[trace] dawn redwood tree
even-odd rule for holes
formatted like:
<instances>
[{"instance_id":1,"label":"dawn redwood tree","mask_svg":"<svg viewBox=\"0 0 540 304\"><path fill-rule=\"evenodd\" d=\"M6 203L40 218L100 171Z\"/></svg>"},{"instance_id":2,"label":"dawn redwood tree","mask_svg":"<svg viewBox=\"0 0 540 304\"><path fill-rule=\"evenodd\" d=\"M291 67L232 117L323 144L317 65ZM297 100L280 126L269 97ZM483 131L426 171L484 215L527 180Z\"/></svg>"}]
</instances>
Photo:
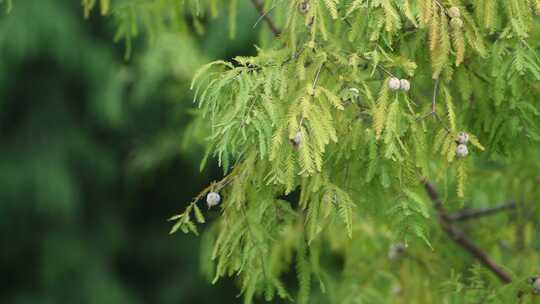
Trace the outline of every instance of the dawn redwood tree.
<instances>
[{"instance_id":1,"label":"dawn redwood tree","mask_svg":"<svg viewBox=\"0 0 540 304\"><path fill-rule=\"evenodd\" d=\"M223 178L204 188L180 214L172 217L172 231L196 232L203 226L202 268L214 282L224 277L235 277L245 303L288 300L298 303L533 303L540 292L540 253L538 198L540 194L540 140L538 100L540 96L540 0L225 0L100 0L82 0L86 17L96 8L118 21L117 38L125 41L129 57L133 40L142 30L151 40L162 31L172 31L182 35L204 35L204 26L216 18L227 17L230 37L234 39L239 9L249 7L260 17L250 31L261 31L256 56L213 61L196 71L191 86L198 109L194 132L208 140L202 167L209 158L217 159L224 172Z\"/></svg>"}]
</instances>

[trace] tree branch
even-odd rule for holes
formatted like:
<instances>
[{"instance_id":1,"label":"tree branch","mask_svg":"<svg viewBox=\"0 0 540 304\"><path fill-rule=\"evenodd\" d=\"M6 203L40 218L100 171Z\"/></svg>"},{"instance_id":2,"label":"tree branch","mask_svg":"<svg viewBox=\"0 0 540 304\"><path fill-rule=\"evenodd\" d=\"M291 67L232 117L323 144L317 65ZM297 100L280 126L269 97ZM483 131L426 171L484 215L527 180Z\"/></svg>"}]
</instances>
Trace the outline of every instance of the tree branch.
<instances>
[{"instance_id":1,"label":"tree branch","mask_svg":"<svg viewBox=\"0 0 540 304\"><path fill-rule=\"evenodd\" d=\"M262 0L251 0L251 1L259 13L261 18L265 20L274 36L279 36L281 32L274 23L270 16L267 14L269 13L264 11L264 1Z\"/></svg>"},{"instance_id":2,"label":"tree branch","mask_svg":"<svg viewBox=\"0 0 540 304\"><path fill-rule=\"evenodd\" d=\"M443 204L437 191L429 181L424 180L423 183L426 191L433 203L438 215L440 225L450 238L457 244L469 252L470 254L491 271L504 283L511 283L512 279L510 275L500 266L494 261L481 249L475 245L472 241L467 238L462 230L454 226L454 225Z\"/></svg>"},{"instance_id":3,"label":"tree branch","mask_svg":"<svg viewBox=\"0 0 540 304\"><path fill-rule=\"evenodd\" d=\"M516 209L516 203L512 202L503 204L492 207L487 208L469 209L465 209L448 215L451 221L463 221L480 218L480 217L492 215L502 211L511 210Z\"/></svg>"}]
</instances>

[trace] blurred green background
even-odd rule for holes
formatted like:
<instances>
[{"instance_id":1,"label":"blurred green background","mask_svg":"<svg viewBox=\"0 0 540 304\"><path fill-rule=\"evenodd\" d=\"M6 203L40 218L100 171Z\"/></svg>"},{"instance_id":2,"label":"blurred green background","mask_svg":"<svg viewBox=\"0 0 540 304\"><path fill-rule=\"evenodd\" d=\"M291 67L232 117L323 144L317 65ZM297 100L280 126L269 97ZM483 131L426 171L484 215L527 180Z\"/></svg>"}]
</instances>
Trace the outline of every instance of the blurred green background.
<instances>
[{"instance_id":1,"label":"blurred green background","mask_svg":"<svg viewBox=\"0 0 540 304\"><path fill-rule=\"evenodd\" d=\"M234 41L228 40L226 21L220 17L207 28L205 34L195 38L185 35L165 34L151 43L137 38L130 60L124 60L124 43L113 43L115 30L114 20L94 15L85 21L79 1L51 0L18 0L9 14L2 11L0 21L0 269L3 283L0 287L0 303L237 303L238 292L232 281L220 281L213 287L199 272L199 239L193 235L168 234L171 225L166 219L179 211L210 181L219 177L220 172L213 162L201 173L198 166L204 151L203 140L195 134L187 136L193 114L189 82L195 68L211 59L253 54L257 36L251 28L257 17L251 7L242 9L238 17L238 32Z\"/></svg>"}]
</instances>

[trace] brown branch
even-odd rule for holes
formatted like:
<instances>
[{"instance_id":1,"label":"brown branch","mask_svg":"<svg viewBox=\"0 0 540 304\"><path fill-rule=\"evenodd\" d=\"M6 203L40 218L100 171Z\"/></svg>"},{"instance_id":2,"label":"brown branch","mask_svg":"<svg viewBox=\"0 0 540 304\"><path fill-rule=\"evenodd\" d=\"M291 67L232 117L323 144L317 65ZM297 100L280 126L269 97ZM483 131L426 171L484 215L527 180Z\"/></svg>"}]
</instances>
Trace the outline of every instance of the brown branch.
<instances>
[{"instance_id":1,"label":"brown branch","mask_svg":"<svg viewBox=\"0 0 540 304\"><path fill-rule=\"evenodd\" d=\"M262 0L251 0L251 1L259 13L260 14L260 18L262 18L265 20L274 36L279 36L281 32L274 23L270 16L267 14L269 13L264 11L264 1Z\"/></svg>"},{"instance_id":2,"label":"brown branch","mask_svg":"<svg viewBox=\"0 0 540 304\"><path fill-rule=\"evenodd\" d=\"M443 204L437 191L429 181L424 180L423 182L426 191L433 203L438 215L440 225L449 237L457 244L466 250L482 264L495 274L503 283L511 283L512 279L510 275L500 266L487 255L483 250L478 247L470 240L466 237L464 231L454 226L454 225Z\"/></svg>"},{"instance_id":3,"label":"brown branch","mask_svg":"<svg viewBox=\"0 0 540 304\"><path fill-rule=\"evenodd\" d=\"M511 210L515 209L517 206L515 202L508 203L499 205L492 207L486 208L470 209L466 209L448 215L451 221L463 221L480 218L480 217L492 215L502 211Z\"/></svg>"}]
</instances>

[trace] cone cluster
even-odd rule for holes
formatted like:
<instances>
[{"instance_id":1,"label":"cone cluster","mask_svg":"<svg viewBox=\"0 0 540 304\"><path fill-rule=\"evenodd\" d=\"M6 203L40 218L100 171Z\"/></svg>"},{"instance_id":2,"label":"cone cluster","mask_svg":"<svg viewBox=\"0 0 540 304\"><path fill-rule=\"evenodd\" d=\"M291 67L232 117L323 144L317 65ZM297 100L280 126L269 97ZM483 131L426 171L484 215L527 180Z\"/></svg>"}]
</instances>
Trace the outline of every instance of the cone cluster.
<instances>
[{"instance_id":1,"label":"cone cluster","mask_svg":"<svg viewBox=\"0 0 540 304\"><path fill-rule=\"evenodd\" d=\"M469 135L465 132L460 132L457 137L457 141L458 145L456 148L456 156L460 158L466 157L469 154L467 144L469 140Z\"/></svg>"}]
</instances>

